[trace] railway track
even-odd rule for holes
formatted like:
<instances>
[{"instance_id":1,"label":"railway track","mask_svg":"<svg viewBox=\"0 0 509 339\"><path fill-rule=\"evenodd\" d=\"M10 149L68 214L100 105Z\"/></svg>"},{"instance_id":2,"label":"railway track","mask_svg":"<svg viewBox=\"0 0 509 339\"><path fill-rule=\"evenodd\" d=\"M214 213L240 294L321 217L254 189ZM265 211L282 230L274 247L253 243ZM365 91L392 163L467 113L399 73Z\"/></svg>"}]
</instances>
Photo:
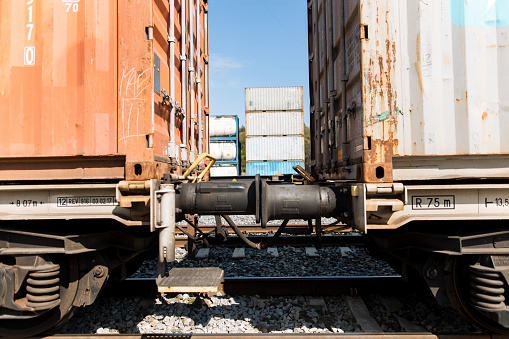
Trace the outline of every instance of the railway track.
<instances>
[{"instance_id":1,"label":"railway track","mask_svg":"<svg viewBox=\"0 0 509 339\"><path fill-rule=\"evenodd\" d=\"M308 225L288 225L290 231L295 230L295 234L299 234L299 236L291 235L284 235L279 237L276 242L277 245L292 246L303 246L309 244L315 244L319 243L324 246L350 245L355 246L364 246L364 236L358 233L351 233L349 229L344 232L340 233L323 234L318 241L316 234L306 233ZM256 243L265 241L278 230L279 225L269 225L264 229L257 225L238 225L239 229L245 234L249 234L248 239ZM215 240L213 236L206 238L212 244L220 244L227 247L236 247L245 243L234 234L230 233L228 237L227 241ZM176 232L176 247L185 247L188 243L188 238L183 232L177 229ZM216 229L214 225L199 226L203 233L209 233ZM192 228L188 226L183 229L187 232L191 232Z\"/></svg>"},{"instance_id":2,"label":"railway track","mask_svg":"<svg viewBox=\"0 0 509 339\"><path fill-rule=\"evenodd\" d=\"M303 333L299 334L277 333L249 333L249 337L293 338L300 337L338 338L346 336L350 338L439 338L449 339L462 338L496 339L504 337L490 333L483 333L476 330L462 333L433 333L426 329L424 324L418 324L402 317L397 300L411 293L411 287L402 281L399 276L373 277L375 276L355 277L333 276L335 277L288 277L268 278L230 277L224 278L222 290L230 298L246 300L244 295L256 295L250 299L255 300L254 304L246 307L255 309L260 313L265 308L270 307L294 295L312 305L311 312L316 311L316 316L324 319L338 315L338 312L350 312L357 323L357 330L345 333ZM165 300L170 303L175 303L171 296L158 296L155 280L151 278L141 279L137 278L108 284L103 297L108 300L108 305L116 300L139 298L135 304L142 308L147 306L140 306L156 299L162 300L163 304L148 306L146 313L150 319L145 322L153 321L150 314L168 315L177 310L196 307L186 302L182 306L182 300L173 306L169 304L165 306ZM67 334L56 334L47 338L150 338L154 337L189 338L193 337L208 338L244 338L246 333L211 334L207 333L194 334L182 332L177 328L171 328L172 334L112 334L71 335ZM384 328L370 313L374 298L387 308L386 312L399 322L402 331L395 333ZM205 303L195 311L202 314L222 306L209 304L223 298L219 296L201 296ZM348 310L336 309L330 298L334 300L343 299L348 306ZM311 315L309 308L302 304L301 318ZM258 318L256 327L263 331ZM182 314L177 313L175 316L182 319ZM96 312L105 311L102 306ZM289 310L284 314L292 314ZM254 317L263 318L259 315Z\"/></svg>"},{"instance_id":3,"label":"railway track","mask_svg":"<svg viewBox=\"0 0 509 339\"><path fill-rule=\"evenodd\" d=\"M443 334L421 333L359 333L337 334L314 334L310 335L288 334L276 333L278 334L250 334L248 338L275 338L284 339L307 338L317 338L324 339L335 338L363 339L367 338L400 339L494 339L505 338L500 335L492 334L473 334L469 333L461 334ZM112 338L129 339L158 338L192 338L194 337L204 339L241 338L246 338L246 334L239 333L237 334L161 334L154 335L150 334L109 334L105 335L101 334L79 335L57 335L38 337L35 338L51 338L58 339L62 338L85 339L108 339Z\"/></svg>"},{"instance_id":4,"label":"railway track","mask_svg":"<svg viewBox=\"0 0 509 339\"><path fill-rule=\"evenodd\" d=\"M363 276L359 277L351 276L336 276L324 277L224 277L222 284L221 289L225 294L232 295L262 295L266 296L287 295L308 295L317 296L342 294L347 295L359 295L373 293L381 293L396 294L408 290L408 285L402 281L399 276ZM158 294L156 284L154 278L129 278L121 282L112 282L107 285L104 293L109 296L125 297L129 296L133 296L133 291L145 297L154 297Z\"/></svg>"}]
</instances>

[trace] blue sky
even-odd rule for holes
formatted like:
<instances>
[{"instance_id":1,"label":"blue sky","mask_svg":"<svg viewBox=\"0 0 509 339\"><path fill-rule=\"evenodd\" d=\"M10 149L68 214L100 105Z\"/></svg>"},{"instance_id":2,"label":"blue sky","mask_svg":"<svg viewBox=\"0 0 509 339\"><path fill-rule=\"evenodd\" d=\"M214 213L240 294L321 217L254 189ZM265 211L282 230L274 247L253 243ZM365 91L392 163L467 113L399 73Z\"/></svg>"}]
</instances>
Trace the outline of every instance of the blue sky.
<instances>
[{"instance_id":1,"label":"blue sky","mask_svg":"<svg viewBox=\"0 0 509 339\"><path fill-rule=\"evenodd\" d=\"M249 87L271 87L304 86L304 108L305 124L309 126L308 64L307 41L307 0L209 0L210 101L210 115L238 115L241 126L245 124L244 88Z\"/></svg>"}]
</instances>

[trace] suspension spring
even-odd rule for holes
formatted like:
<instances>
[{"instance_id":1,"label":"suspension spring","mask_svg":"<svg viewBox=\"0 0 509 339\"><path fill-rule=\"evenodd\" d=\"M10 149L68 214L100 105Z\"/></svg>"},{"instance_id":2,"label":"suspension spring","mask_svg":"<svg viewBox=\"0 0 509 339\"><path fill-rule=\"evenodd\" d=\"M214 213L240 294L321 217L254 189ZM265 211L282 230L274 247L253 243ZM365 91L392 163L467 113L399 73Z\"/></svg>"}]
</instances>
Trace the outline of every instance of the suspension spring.
<instances>
[{"instance_id":1,"label":"suspension spring","mask_svg":"<svg viewBox=\"0 0 509 339\"><path fill-rule=\"evenodd\" d=\"M26 305L35 309L38 310L50 309L60 304L60 277L59 279L60 271L60 266L56 264L47 264L28 274L26 291L27 289L27 298Z\"/></svg>"},{"instance_id":2,"label":"suspension spring","mask_svg":"<svg viewBox=\"0 0 509 339\"><path fill-rule=\"evenodd\" d=\"M506 307L504 294L505 292L504 283L499 272L492 268L486 267L479 265L469 265L470 277L470 289L471 303L475 306L486 309L494 310L503 309Z\"/></svg>"}]
</instances>

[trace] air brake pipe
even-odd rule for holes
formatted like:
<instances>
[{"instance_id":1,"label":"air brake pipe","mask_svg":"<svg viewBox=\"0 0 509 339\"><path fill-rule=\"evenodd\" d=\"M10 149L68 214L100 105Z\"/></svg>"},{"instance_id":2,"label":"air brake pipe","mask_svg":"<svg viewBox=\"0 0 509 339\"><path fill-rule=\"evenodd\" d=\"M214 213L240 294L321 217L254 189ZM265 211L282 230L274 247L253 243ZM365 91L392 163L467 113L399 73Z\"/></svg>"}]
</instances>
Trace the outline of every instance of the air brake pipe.
<instances>
[{"instance_id":1,"label":"air brake pipe","mask_svg":"<svg viewBox=\"0 0 509 339\"><path fill-rule=\"evenodd\" d=\"M268 247L273 244L275 240L279 237L285 228L289 221L289 219L285 219L274 236L272 236L268 243L255 243L249 240L235 224L228 215L221 215L227 222L241 240L251 247L255 249L264 249Z\"/></svg>"}]
</instances>

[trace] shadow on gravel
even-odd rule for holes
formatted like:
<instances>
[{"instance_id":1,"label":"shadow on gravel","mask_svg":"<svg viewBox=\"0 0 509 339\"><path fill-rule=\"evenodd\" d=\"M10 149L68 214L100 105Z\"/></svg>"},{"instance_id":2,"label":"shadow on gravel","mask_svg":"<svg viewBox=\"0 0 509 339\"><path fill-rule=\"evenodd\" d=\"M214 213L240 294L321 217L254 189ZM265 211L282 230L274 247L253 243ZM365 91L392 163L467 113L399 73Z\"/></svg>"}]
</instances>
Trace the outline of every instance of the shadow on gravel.
<instances>
[{"instance_id":1,"label":"shadow on gravel","mask_svg":"<svg viewBox=\"0 0 509 339\"><path fill-rule=\"evenodd\" d=\"M354 319L343 296L331 296L323 298L324 304L312 305L308 297L301 296L293 297L228 296L207 298L185 294L173 296L160 296L156 299L139 297L131 298L110 297L99 300L97 304L81 310L67 323L52 332L60 334L100 334L111 333L132 334L141 333L145 334L226 333L307 333L360 332L361 328ZM413 294L398 297L403 304L397 315L434 333L480 333L479 329L467 322L450 309L437 306L432 299ZM379 300L379 296L370 295L362 297L370 310L371 315L386 332L400 332L401 328L391 313L387 311Z\"/></svg>"},{"instance_id":2,"label":"shadow on gravel","mask_svg":"<svg viewBox=\"0 0 509 339\"><path fill-rule=\"evenodd\" d=\"M262 333L285 331L299 333L320 332L348 332L360 330L349 311L341 296L328 298L333 305L327 306L312 306L306 297L272 297L262 298L258 296L236 297L229 296L206 298L184 295L169 297L158 297L155 304L153 299L137 298L104 298L99 300L97 304L81 310L67 323L51 332L61 334L120 333L124 334L139 333Z\"/></svg>"}]
</instances>

